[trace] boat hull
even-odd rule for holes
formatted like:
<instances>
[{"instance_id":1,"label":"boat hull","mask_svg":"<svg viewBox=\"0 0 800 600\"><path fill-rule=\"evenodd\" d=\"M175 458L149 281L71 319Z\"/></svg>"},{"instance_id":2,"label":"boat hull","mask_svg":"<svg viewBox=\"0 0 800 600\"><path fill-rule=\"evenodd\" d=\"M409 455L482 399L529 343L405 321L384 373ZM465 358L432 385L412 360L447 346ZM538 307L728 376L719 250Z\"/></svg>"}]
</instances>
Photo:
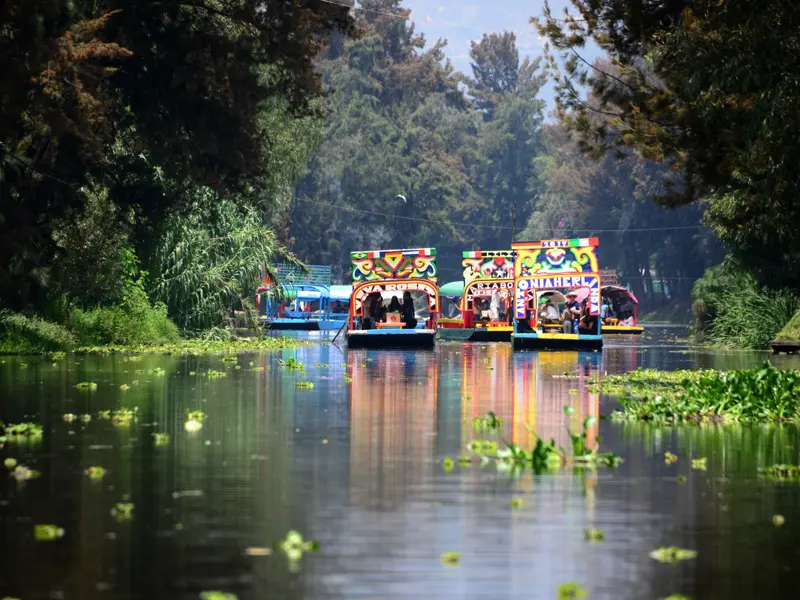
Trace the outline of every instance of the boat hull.
<instances>
[{"instance_id":1,"label":"boat hull","mask_svg":"<svg viewBox=\"0 0 800 600\"><path fill-rule=\"evenodd\" d=\"M310 319L275 319L273 320L263 320L260 322L271 330L280 331L329 331L341 329L345 321L320 320Z\"/></svg>"},{"instance_id":2,"label":"boat hull","mask_svg":"<svg viewBox=\"0 0 800 600\"><path fill-rule=\"evenodd\" d=\"M638 326L618 326L604 325L601 329L603 335L641 335L644 331L644 327Z\"/></svg>"},{"instance_id":3,"label":"boat hull","mask_svg":"<svg viewBox=\"0 0 800 600\"><path fill-rule=\"evenodd\" d=\"M438 336L440 340L455 341L484 342L510 342L513 331L513 327L501 328L450 328L438 330Z\"/></svg>"},{"instance_id":4,"label":"boat hull","mask_svg":"<svg viewBox=\"0 0 800 600\"><path fill-rule=\"evenodd\" d=\"M603 345L603 338L599 335L587 335L556 333L518 333L512 336L513 346L515 350L524 350L528 349L535 350L541 349L552 350L574 350L583 351L601 350Z\"/></svg>"},{"instance_id":5,"label":"boat hull","mask_svg":"<svg viewBox=\"0 0 800 600\"><path fill-rule=\"evenodd\" d=\"M359 348L382 349L431 349L435 346L436 331L432 329L397 329L393 330L355 330L347 332L347 343L349 348L355 349Z\"/></svg>"}]
</instances>

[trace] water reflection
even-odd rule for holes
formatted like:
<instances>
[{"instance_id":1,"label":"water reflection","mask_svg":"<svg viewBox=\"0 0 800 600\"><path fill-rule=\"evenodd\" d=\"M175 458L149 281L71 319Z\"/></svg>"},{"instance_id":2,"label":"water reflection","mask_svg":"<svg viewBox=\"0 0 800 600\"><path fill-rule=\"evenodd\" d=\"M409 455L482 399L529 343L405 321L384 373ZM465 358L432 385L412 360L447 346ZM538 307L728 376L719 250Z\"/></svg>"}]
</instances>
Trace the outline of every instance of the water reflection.
<instances>
[{"instance_id":1,"label":"water reflection","mask_svg":"<svg viewBox=\"0 0 800 600\"><path fill-rule=\"evenodd\" d=\"M239 368L216 357L147 357L131 362L119 357L71 357L56 364L36 358L0 361L0 417L4 422L35 421L44 425L44 437L36 444L8 444L0 453L42 471L42 477L18 488L10 477L0 477L0 541L6 550L0 565L0 594L23 598L197 598L201 590L223 589L241 598L554 598L559 583L580 581L594 598L660 598L679 592L695 598L797 597L800 587L793 571L800 558L800 486L774 484L756 476L759 464L800 462L798 427L697 427L663 428L598 421L589 430L589 443L602 436L601 447L626 459L617 471L500 474L494 466L474 464L445 473L440 460L461 455L474 436L472 420L491 411L503 420L503 437L528 449L536 442L533 432L566 447L568 427L579 431L584 417L610 411L613 400L598 397L592 385L604 371L619 372L642 366L664 368L756 366L766 355L689 350L670 337L615 341L601 353L515 353L505 344L441 344L435 352L347 352L326 343L289 351L240 357ZM304 558L294 572L280 553L264 557L246 556L247 547L267 547L281 539L290 528L320 541L321 552ZM674 545L697 549L698 559L674 568L654 562L647 554L660 545ZM96 418L97 411L138 406L140 419L126 428ZM53 523L65 528L67 535L55 543L34 542L31 531L34 523ZM122 525L111 518L110 507L129 498L136 506L134 520ZM208 417L202 430L191 435L183 429L186 410L203 410ZM445 550L462 552L460 568L445 568L438 559ZM604 529L606 542L588 546L583 537L584 528ZM101 484L92 483L83 472L94 464L109 470ZM296 358L305 365L304 374L279 367L278 359ZM95 414L89 424L63 422L65 412ZM157 448L151 435L156 431L171 434L171 445ZM74 386L81 381L97 382L96 393L79 393ZM707 471L692 470L690 459L707 457ZM783 529L770 524L776 512L787 518ZM780 357L776 364L798 367L798 358ZM663 463L666 450L679 455L676 465ZM223 370L228 377L208 379L208 369ZM299 380L314 382L312 390L296 388ZM510 506L513 498L523 499L521 509Z\"/></svg>"}]
</instances>

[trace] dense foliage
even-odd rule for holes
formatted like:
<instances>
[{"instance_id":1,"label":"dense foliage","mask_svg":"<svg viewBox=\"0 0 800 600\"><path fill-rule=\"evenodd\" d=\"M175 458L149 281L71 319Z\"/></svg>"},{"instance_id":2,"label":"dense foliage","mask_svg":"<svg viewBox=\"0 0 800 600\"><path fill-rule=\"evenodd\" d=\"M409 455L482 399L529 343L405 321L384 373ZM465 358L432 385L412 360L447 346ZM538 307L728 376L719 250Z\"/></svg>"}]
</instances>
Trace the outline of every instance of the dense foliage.
<instances>
[{"instance_id":1,"label":"dense foliage","mask_svg":"<svg viewBox=\"0 0 800 600\"><path fill-rule=\"evenodd\" d=\"M800 75L797 58L800 47L800 13L793 2L782 0L755 2L704 0L571 0L577 12L563 20L546 9L539 27L557 49L563 51L567 66L559 83L559 106L563 119L580 134L584 149L596 153L610 147L634 147L646 158L661 162L682 175L680 184L668 186L659 196L666 203L682 204L704 198L708 201L706 217L732 252L760 270L767 279L796 286L800 283L800 230L794 225L800 221L800 176L794 164L798 151L800 121L795 98ZM590 39L608 53L614 68L608 69L583 61L579 51Z\"/></svg>"}]
</instances>

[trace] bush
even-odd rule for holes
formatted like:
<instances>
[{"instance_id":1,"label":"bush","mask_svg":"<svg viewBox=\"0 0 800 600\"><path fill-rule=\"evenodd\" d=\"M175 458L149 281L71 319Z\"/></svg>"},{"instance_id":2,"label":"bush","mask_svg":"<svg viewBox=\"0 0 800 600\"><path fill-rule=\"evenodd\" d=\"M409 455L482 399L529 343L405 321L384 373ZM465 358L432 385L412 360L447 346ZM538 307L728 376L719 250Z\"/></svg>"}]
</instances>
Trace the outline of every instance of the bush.
<instances>
[{"instance_id":1,"label":"bush","mask_svg":"<svg viewBox=\"0 0 800 600\"><path fill-rule=\"evenodd\" d=\"M800 341L800 309L781 331L776 335L775 339L781 341Z\"/></svg>"},{"instance_id":2,"label":"bush","mask_svg":"<svg viewBox=\"0 0 800 600\"><path fill-rule=\"evenodd\" d=\"M74 346L76 341L75 336L64 326L50 322L35 316L28 316L7 311L0 311L0 353L9 354L38 354L46 352L67 350Z\"/></svg>"},{"instance_id":3,"label":"bush","mask_svg":"<svg viewBox=\"0 0 800 600\"><path fill-rule=\"evenodd\" d=\"M104 345L108 344L119 345L154 345L175 342L180 338L177 326L168 319L166 306L161 303L151 306L144 291L139 286L132 286L126 295L121 305L97 308L89 310L74 309L70 318L70 325L74 330L82 346Z\"/></svg>"},{"instance_id":4,"label":"bush","mask_svg":"<svg viewBox=\"0 0 800 600\"><path fill-rule=\"evenodd\" d=\"M698 321L697 331L706 341L715 346L758 349L766 348L769 344L800 308L800 299L792 290L771 288L761 284L747 270L733 262L727 262L707 271L703 278L696 283L693 289L694 308Z\"/></svg>"}]
</instances>

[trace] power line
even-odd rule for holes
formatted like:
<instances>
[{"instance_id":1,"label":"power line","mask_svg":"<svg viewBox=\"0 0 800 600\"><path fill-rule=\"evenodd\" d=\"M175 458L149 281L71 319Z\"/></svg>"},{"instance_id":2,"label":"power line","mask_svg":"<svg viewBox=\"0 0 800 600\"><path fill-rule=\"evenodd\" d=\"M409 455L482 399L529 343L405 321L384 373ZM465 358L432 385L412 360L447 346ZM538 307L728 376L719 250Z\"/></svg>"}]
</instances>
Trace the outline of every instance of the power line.
<instances>
[{"instance_id":1,"label":"power line","mask_svg":"<svg viewBox=\"0 0 800 600\"><path fill-rule=\"evenodd\" d=\"M295 198L295 201L319 205L339 210L343 210L357 213L388 217L392 219L401 219L411 221L449 225L455 227L463 227L472 229L479 228L485 228L495 230L512 230L512 227L499 225L495 226L491 225L464 223L458 223L447 220L441 220L390 214L376 211L365 210L302 198ZM692 225L688 226L657 227L647 228L607 229L574 229L564 230L576 234L577 232L596 233L615 233L668 231L698 229L704 229L705 225Z\"/></svg>"}]
</instances>

